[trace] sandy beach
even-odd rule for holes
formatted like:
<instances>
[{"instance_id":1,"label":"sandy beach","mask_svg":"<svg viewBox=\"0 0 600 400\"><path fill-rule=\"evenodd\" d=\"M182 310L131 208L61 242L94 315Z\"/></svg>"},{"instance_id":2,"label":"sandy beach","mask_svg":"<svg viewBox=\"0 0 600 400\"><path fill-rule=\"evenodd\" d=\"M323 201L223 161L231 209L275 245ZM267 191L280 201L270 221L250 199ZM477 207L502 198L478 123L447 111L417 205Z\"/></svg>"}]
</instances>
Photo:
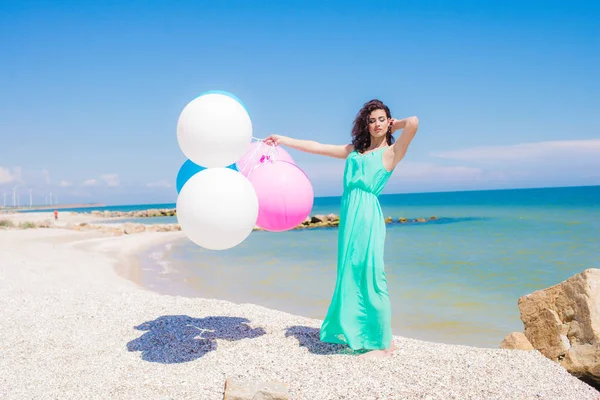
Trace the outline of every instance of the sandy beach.
<instances>
[{"instance_id":1,"label":"sandy beach","mask_svg":"<svg viewBox=\"0 0 600 400\"><path fill-rule=\"evenodd\" d=\"M226 379L242 379L257 382L274 380L289 384L289 399L599 399L600 394L536 351L530 352L438 344L401 337L394 337L397 350L391 358L364 360L339 347L319 342L320 322L249 304L237 304L218 300L159 295L136 284L137 254L150 246L184 237L181 232L145 233L115 237L94 231L80 232L64 229L29 229L25 230L0 230L0 307L2 311L1 333L0 398L15 399L222 399ZM65 213L62 224L70 221Z\"/></svg>"}]
</instances>

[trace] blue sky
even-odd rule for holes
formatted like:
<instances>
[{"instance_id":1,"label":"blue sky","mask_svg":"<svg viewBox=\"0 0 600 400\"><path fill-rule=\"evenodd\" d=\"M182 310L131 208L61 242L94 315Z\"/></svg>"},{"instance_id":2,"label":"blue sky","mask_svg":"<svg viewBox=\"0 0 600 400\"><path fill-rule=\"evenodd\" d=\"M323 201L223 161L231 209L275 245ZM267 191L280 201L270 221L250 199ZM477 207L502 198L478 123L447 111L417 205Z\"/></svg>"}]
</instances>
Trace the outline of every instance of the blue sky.
<instances>
[{"instance_id":1,"label":"blue sky","mask_svg":"<svg viewBox=\"0 0 600 400\"><path fill-rule=\"evenodd\" d=\"M44 203L46 194L53 191L61 203L98 202L113 204L176 202L175 177L185 159L176 140L176 124L180 111L197 95L208 90L226 90L239 97L247 106L257 138L276 133L331 143L348 143L353 117L364 102L377 97L389 105L395 118L418 115L421 127L407 155L388 184L387 193L600 184L600 77L600 7L590 1L378 1L317 1L256 2L240 1L90 1L0 1L0 194L7 191L8 205L15 185L23 203L29 203L28 189L33 189L34 203ZM288 151L310 178L317 196L340 194L343 161Z\"/></svg>"}]
</instances>

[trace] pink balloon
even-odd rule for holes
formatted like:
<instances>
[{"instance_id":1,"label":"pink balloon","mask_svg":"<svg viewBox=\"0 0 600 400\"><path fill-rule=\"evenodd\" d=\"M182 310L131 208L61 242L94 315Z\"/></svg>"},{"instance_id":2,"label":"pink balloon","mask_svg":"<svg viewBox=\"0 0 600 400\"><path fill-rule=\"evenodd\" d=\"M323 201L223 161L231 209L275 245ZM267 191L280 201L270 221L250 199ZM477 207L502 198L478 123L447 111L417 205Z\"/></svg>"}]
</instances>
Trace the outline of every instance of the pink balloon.
<instances>
[{"instance_id":1,"label":"pink balloon","mask_svg":"<svg viewBox=\"0 0 600 400\"><path fill-rule=\"evenodd\" d=\"M311 182L302 170L294 164L286 161L277 161L273 162L266 162L256 167L248 177L254 188L258 198L259 208L256 225L268 231L277 232L289 230L301 224L309 215L312 209L314 198L313 188Z\"/></svg>"},{"instance_id":2,"label":"pink balloon","mask_svg":"<svg viewBox=\"0 0 600 400\"><path fill-rule=\"evenodd\" d=\"M236 166L239 172L247 177L254 168L268 161L285 161L295 165L294 161L287 151L280 146L274 146L268 145L261 141L256 141L251 144L246 152L241 159L236 162Z\"/></svg>"}]
</instances>

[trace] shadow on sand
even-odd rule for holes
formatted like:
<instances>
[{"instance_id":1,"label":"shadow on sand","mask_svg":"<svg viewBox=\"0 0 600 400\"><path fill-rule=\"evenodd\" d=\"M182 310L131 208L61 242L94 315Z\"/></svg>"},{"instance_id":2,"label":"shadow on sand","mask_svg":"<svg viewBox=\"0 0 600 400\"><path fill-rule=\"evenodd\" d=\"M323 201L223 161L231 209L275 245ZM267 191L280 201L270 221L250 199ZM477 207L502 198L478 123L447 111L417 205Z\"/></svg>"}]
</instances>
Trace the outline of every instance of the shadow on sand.
<instances>
[{"instance_id":1,"label":"shadow on sand","mask_svg":"<svg viewBox=\"0 0 600 400\"><path fill-rule=\"evenodd\" d=\"M327 343L320 341L320 329L306 326L292 326L287 329L285 335L287 337L293 336L298 340L299 346L307 348L310 353L320 355L359 355L365 352L364 350L358 351L351 350L347 345L339 344Z\"/></svg>"},{"instance_id":2,"label":"shadow on sand","mask_svg":"<svg viewBox=\"0 0 600 400\"><path fill-rule=\"evenodd\" d=\"M175 315L171 316L162 316L152 321L145 322L135 327L136 330L148 331L138 338L126 344L128 351L141 351L142 359L146 361L168 364L186 362L195 360L216 349L217 345L216 339L222 339L232 341L262 336L266 333L263 328L252 328L247 324L250 320L243 318L235 317L215 316L203 318L194 318L184 315Z\"/></svg>"}]
</instances>

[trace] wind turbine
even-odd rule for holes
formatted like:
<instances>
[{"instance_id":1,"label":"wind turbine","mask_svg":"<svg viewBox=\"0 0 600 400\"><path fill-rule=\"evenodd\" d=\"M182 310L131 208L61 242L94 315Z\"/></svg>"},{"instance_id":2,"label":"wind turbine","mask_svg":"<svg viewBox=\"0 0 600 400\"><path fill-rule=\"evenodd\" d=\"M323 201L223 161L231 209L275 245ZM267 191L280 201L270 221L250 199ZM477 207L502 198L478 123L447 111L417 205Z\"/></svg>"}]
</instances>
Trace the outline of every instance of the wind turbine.
<instances>
[{"instance_id":1,"label":"wind turbine","mask_svg":"<svg viewBox=\"0 0 600 400\"><path fill-rule=\"evenodd\" d=\"M29 191L30 203L30 208L32 208L32 190L30 187Z\"/></svg>"},{"instance_id":2,"label":"wind turbine","mask_svg":"<svg viewBox=\"0 0 600 400\"><path fill-rule=\"evenodd\" d=\"M6 207L6 191L4 191L3 194L4 207Z\"/></svg>"},{"instance_id":3,"label":"wind turbine","mask_svg":"<svg viewBox=\"0 0 600 400\"><path fill-rule=\"evenodd\" d=\"M14 187L12 188L13 194L13 207L16 207L16 187Z\"/></svg>"},{"instance_id":4,"label":"wind turbine","mask_svg":"<svg viewBox=\"0 0 600 400\"><path fill-rule=\"evenodd\" d=\"M49 195L50 205L54 204L52 202L52 192L50 192Z\"/></svg>"}]
</instances>

